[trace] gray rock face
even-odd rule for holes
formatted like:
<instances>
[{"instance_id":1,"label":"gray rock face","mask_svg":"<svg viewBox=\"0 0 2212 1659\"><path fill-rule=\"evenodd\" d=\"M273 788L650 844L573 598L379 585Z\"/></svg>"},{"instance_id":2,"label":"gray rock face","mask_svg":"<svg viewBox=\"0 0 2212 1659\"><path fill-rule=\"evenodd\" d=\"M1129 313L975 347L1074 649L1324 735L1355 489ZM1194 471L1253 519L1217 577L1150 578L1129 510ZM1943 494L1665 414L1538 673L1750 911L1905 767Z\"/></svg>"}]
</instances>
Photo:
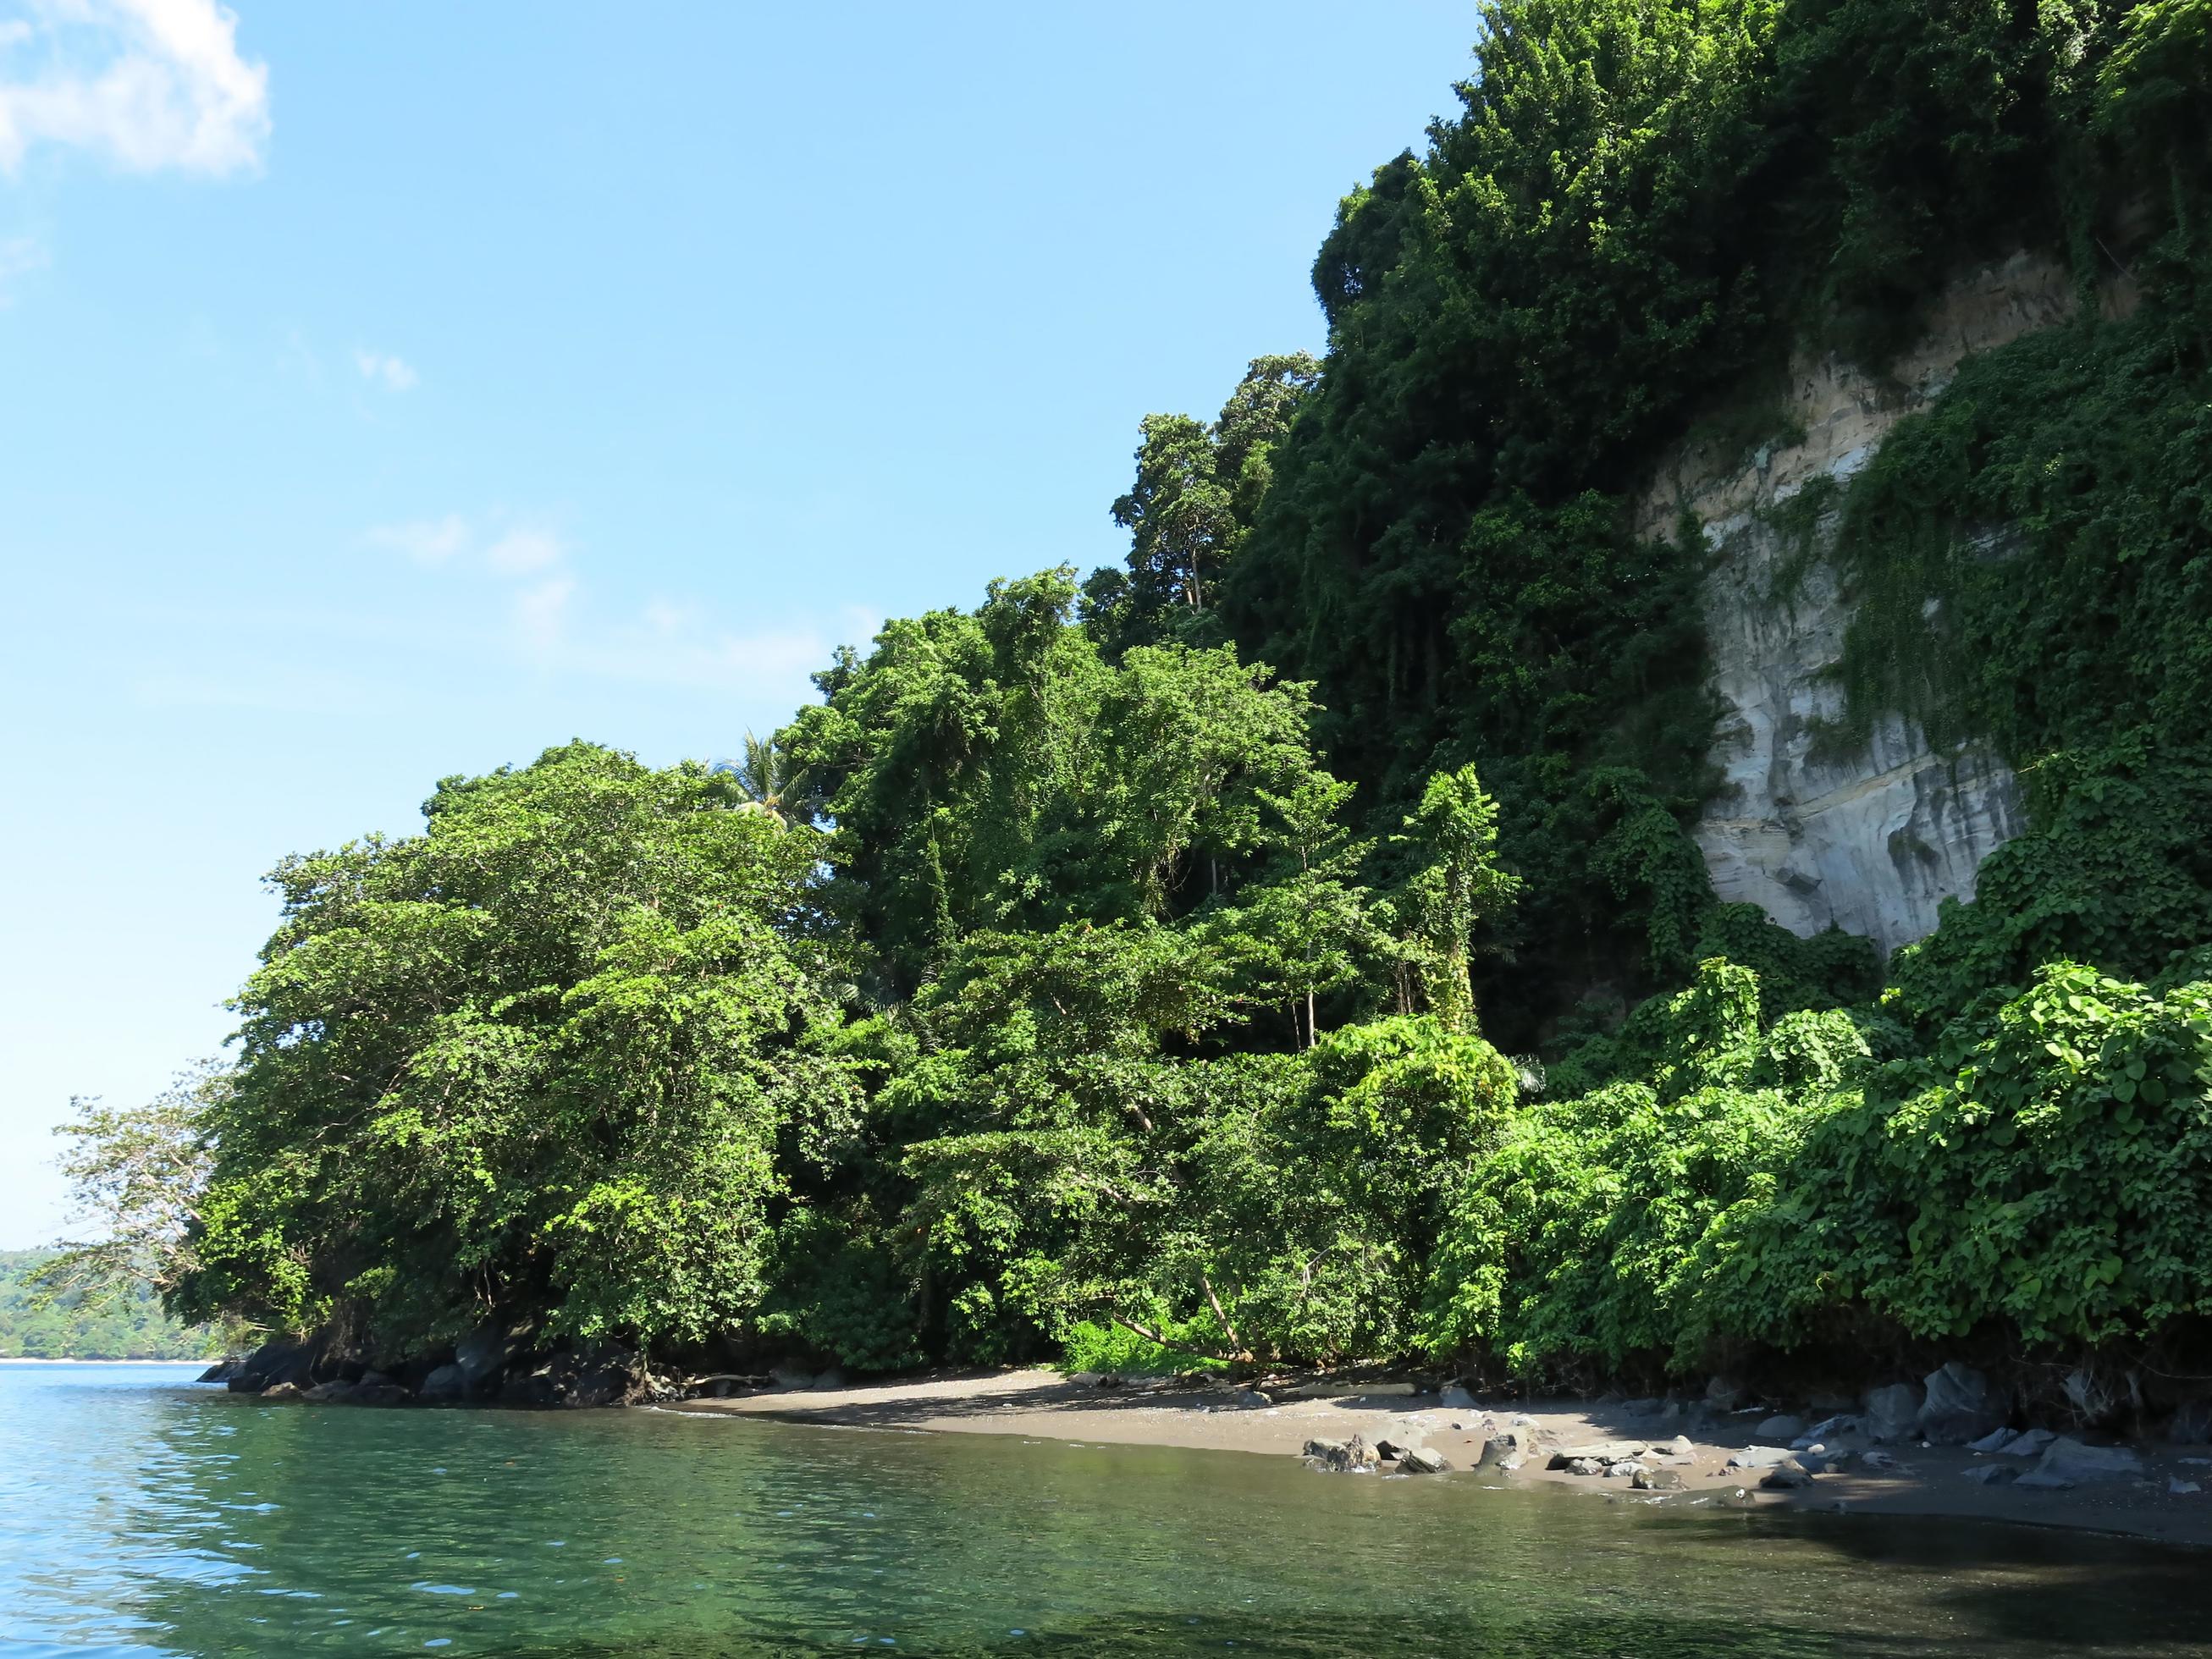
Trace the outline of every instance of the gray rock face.
<instances>
[{"instance_id":1,"label":"gray rock face","mask_svg":"<svg viewBox=\"0 0 2212 1659\"><path fill-rule=\"evenodd\" d=\"M500 1399L511 1405L587 1408L618 1404L631 1397L640 1381L636 1357L614 1347L594 1346L585 1349L556 1351L526 1360L512 1367L500 1389Z\"/></svg>"},{"instance_id":2,"label":"gray rock face","mask_svg":"<svg viewBox=\"0 0 2212 1659\"><path fill-rule=\"evenodd\" d=\"M1682 1477L1672 1469L1644 1469L1632 1478L1632 1485L1635 1490L1663 1492L1681 1490L1683 1486Z\"/></svg>"},{"instance_id":3,"label":"gray rock face","mask_svg":"<svg viewBox=\"0 0 2212 1659\"><path fill-rule=\"evenodd\" d=\"M1871 1390L1866 1397L1864 1417L1867 1432L1878 1443L1892 1443L1917 1438L1923 1398L1922 1389L1910 1383L1897 1383Z\"/></svg>"},{"instance_id":4,"label":"gray rock face","mask_svg":"<svg viewBox=\"0 0 2212 1659\"><path fill-rule=\"evenodd\" d=\"M1936 1445L1965 1445L1986 1435L2002 1425L2005 1403L1992 1391L1984 1373L1956 1362L1949 1362L1929 1374L1924 1381L1925 1396L1919 1423L1922 1437Z\"/></svg>"},{"instance_id":5,"label":"gray rock face","mask_svg":"<svg viewBox=\"0 0 2212 1659\"><path fill-rule=\"evenodd\" d=\"M1401 1449L1396 1466L1401 1473L1411 1474L1441 1474L1449 1472L1451 1465L1443 1455L1425 1446L1417 1446Z\"/></svg>"},{"instance_id":6,"label":"gray rock face","mask_svg":"<svg viewBox=\"0 0 2212 1659\"><path fill-rule=\"evenodd\" d=\"M1895 714L1877 721L1869 740L1849 754L1826 751L1821 729L1844 712L1841 690L1827 671L1839 659L1852 609L1825 556L1836 534L1832 519L1810 527L1813 556L1777 514L1817 481L1846 481L1865 468L1894 425L1940 395L1964 357L2063 320L2075 307L2072 283L2060 262L2021 254L1953 286L1936 307L1928 335L1878 377L1835 357L1793 362L1786 416L1802 440L1743 453L1686 443L1663 459L1638 507L1637 528L1647 536L1670 537L1686 512L1716 556L1704 591L1712 680L1724 711L1710 757L1726 780L1696 830L1715 889L1723 901L1755 902L1780 924L1808 937L1832 925L1871 938L1884 953L1931 932L1943 897L1972 898L1980 860L2024 826L2015 777L1988 745L1972 743L1938 754L1917 725ZM1791 590L1781 580L1792 565L1809 564Z\"/></svg>"},{"instance_id":7,"label":"gray rock face","mask_svg":"<svg viewBox=\"0 0 2212 1659\"><path fill-rule=\"evenodd\" d=\"M1554 1459L1551 1467L1579 1476L1590 1476L1603 1474L1606 1466L1599 1459L1581 1457L1564 1460Z\"/></svg>"},{"instance_id":8,"label":"gray rock face","mask_svg":"<svg viewBox=\"0 0 2212 1659\"><path fill-rule=\"evenodd\" d=\"M1763 1440L1787 1443L1803 1434L1807 1430L1802 1418L1788 1414L1777 1414L1761 1421L1754 1432Z\"/></svg>"},{"instance_id":9,"label":"gray rock face","mask_svg":"<svg viewBox=\"0 0 2212 1659\"><path fill-rule=\"evenodd\" d=\"M1795 1460L1787 1460L1769 1468L1759 1482L1760 1487L1773 1490L1785 1490L1801 1488L1811 1485L1814 1478L1813 1473Z\"/></svg>"},{"instance_id":10,"label":"gray rock face","mask_svg":"<svg viewBox=\"0 0 2212 1659\"><path fill-rule=\"evenodd\" d=\"M420 1391L420 1397L425 1401L452 1401L464 1398L467 1390L466 1375L458 1364L438 1366L425 1377Z\"/></svg>"}]
</instances>

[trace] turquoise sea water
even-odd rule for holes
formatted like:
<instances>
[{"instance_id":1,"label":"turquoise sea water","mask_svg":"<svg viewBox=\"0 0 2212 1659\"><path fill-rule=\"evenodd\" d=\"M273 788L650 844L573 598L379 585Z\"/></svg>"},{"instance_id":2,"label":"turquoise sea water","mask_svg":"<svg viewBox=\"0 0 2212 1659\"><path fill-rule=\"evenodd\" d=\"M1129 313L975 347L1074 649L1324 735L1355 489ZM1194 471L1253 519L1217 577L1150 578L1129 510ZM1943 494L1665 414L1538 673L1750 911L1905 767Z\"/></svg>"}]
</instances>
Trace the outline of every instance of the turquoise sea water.
<instances>
[{"instance_id":1,"label":"turquoise sea water","mask_svg":"<svg viewBox=\"0 0 2212 1659\"><path fill-rule=\"evenodd\" d=\"M1287 1459L778 1425L656 1413L534 1413L270 1406L187 1383L180 1366L0 1366L0 1656L387 1654L696 1656L901 1650L910 1654L1623 1656L2212 1654L2212 1556L2057 1533L1855 1518L1657 1510L1578 1493L1495 1490L1476 1482L1314 1476Z\"/></svg>"}]
</instances>

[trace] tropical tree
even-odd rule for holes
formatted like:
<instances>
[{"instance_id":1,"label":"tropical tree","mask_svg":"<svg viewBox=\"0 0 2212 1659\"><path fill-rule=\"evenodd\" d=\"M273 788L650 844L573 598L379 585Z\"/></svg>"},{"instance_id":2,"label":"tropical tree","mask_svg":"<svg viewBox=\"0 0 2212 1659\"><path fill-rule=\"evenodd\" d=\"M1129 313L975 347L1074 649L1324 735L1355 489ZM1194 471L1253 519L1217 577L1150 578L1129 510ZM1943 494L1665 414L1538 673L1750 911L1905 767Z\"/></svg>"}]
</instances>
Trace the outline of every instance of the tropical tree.
<instances>
[{"instance_id":1,"label":"tropical tree","mask_svg":"<svg viewBox=\"0 0 2212 1659\"><path fill-rule=\"evenodd\" d=\"M849 1070L828 1047L838 1016L815 897L824 850L817 834L750 813L737 781L691 763L658 772L621 753L576 742L520 770L444 781L427 805L424 832L287 859L273 874L284 917L240 998L239 1064L204 1120L215 1152L187 1237L191 1261L172 1299L192 1316L228 1315L278 1328L331 1328L374 1348L433 1343L495 1313L575 1336L686 1340L744 1327L760 1303L768 1231L794 1171L828 1157L854 1133L860 1100Z\"/></svg>"}]
</instances>

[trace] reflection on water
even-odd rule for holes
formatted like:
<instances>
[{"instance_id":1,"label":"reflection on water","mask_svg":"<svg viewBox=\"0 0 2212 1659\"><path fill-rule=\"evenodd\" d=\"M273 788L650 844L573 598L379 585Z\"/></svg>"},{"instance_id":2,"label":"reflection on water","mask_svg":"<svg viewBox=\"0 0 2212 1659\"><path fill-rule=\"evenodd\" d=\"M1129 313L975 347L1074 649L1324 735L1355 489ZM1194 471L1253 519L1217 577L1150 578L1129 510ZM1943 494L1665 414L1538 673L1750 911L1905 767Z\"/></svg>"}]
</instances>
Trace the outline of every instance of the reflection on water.
<instances>
[{"instance_id":1,"label":"reflection on water","mask_svg":"<svg viewBox=\"0 0 2212 1659\"><path fill-rule=\"evenodd\" d=\"M1313 1477L1285 1459L782 1425L655 1413L502 1413L272 1407L179 1383L175 1367L0 1367L0 1654L513 1654L664 1659L895 1649L910 1653L1129 1656L1206 1651L1297 1656L1468 1654L1556 1659L1601 1656L2211 1654L2212 1579L2203 1555L2077 1536L1962 1525L1655 1509L1570 1492L1492 1491L1473 1482Z\"/></svg>"}]
</instances>

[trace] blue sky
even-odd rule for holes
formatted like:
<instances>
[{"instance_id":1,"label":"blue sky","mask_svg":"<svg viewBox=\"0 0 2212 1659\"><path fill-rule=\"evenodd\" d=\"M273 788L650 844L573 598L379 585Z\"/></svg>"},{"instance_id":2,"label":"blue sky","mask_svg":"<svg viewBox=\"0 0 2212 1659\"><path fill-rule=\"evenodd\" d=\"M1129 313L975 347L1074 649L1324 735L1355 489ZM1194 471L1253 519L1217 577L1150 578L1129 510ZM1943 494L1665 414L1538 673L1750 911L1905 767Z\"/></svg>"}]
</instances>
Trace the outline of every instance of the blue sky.
<instances>
[{"instance_id":1,"label":"blue sky","mask_svg":"<svg viewBox=\"0 0 2212 1659\"><path fill-rule=\"evenodd\" d=\"M274 920L258 877L281 854L410 827L430 784L585 735L659 761L732 752L744 730L781 725L837 642L864 642L883 616L974 602L993 576L1117 560L1124 547L1107 514L1147 410L1213 411L1249 356L1322 342L1306 272L1339 197L1449 106L1475 30L1467 0L1352 8L1292 0L1125 0L1120 4L574 5L173 0L0 0L0 703L10 743L0 863L9 875L0 976L0 1248L47 1241L64 1218L51 1133L74 1093L135 1103L228 1033L223 1006Z\"/></svg>"}]
</instances>

